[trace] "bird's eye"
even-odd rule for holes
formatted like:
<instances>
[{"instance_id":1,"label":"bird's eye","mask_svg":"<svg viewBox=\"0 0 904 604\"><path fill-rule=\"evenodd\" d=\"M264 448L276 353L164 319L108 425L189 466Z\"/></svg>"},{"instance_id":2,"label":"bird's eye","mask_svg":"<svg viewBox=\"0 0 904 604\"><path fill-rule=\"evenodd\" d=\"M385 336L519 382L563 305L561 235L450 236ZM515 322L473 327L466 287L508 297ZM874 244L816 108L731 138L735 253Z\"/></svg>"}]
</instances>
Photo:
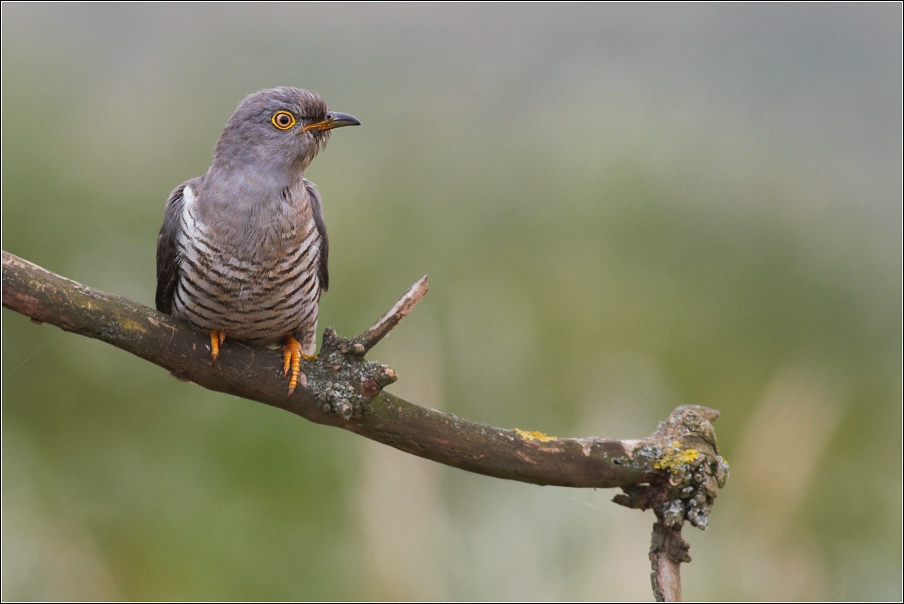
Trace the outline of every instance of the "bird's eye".
<instances>
[{"instance_id":1,"label":"bird's eye","mask_svg":"<svg viewBox=\"0 0 904 604\"><path fill-rule=\"evenodd\" d=\"M296 119L292 113L285 111L279 111L274 114L270 122L277 128L281 130L287 130L293 127L296 123Z\"/></svg>"}]
</instances>

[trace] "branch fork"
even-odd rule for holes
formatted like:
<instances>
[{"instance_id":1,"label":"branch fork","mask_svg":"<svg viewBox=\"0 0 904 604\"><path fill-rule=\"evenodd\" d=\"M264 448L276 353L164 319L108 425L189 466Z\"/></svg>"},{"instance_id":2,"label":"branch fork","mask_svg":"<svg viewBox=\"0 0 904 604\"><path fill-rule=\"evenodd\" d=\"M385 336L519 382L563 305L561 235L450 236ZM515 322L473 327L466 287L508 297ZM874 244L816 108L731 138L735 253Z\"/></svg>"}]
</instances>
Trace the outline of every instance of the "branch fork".
<instances>
[{"instance_id":1,"label":"branch fork","mask_svg":"<svg viewBox=\"0 0 904 604\"><path fill-rule=\"evenodd\" d=\"M310 373L314 379L308 380L308 373L304 373L304 386L316 399L323 413L333 413L346 420L362 416L371 410L370 400L385 387L397 381L396 373L388 366L364 359L365 354L389 333L428 292L427 278L426 274L409 289L401 299L369 329L355 338L342 338L331 326L324 330L320 353L315 361L306 364L305 371Z\"/></svg>"}]
</instances>

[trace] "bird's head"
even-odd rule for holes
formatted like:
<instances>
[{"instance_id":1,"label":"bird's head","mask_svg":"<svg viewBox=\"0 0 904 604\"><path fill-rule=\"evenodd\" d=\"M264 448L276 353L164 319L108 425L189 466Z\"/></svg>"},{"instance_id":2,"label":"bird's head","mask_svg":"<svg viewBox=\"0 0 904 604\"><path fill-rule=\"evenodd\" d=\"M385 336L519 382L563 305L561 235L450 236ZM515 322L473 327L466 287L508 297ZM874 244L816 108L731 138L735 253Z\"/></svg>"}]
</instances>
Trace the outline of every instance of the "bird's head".
<instances>
[{"instance_id":1,"label":"bird's head","mask_svg":"<svg viewBox=\"0 0 904 604\"><path fill-rule=\"evenodd\" d=\"M333 128L360 124L359 120L350 115L329 110L325 102L317 95L306 90L289 87L279 87L254 93L243 100L227 123L214 152L214 165L219 169L290 175L300 175L326 143Z\"/></svg>"}]
</instances>

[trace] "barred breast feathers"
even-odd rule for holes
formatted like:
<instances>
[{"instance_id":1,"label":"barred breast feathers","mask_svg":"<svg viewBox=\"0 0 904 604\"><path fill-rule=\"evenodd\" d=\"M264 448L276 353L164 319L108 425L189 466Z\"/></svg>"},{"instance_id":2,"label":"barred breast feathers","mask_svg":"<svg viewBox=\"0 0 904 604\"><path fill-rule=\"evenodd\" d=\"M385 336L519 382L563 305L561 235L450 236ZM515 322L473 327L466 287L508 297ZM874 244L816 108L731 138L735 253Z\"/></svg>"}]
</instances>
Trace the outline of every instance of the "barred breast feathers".
<instances>
[{"instance_id":1,"label":"barred breast feathers","mask_svg":"<svg viewBox=\"0 0 904 604\"><path fill-rule=\"evenodd\" d=\"M281 192L282 199L272 201L262 210L272 212L267 220L263 220L258 206L248 204L246 221L228 220L237 232L223 232L218 221L212 226L200 215L210 216L210 211L199 212L197 192L190 186L185 186L178 245L181 262L181 277L175 292L173 307L177 314L205 328L223 330L233 338L254 343L272 343L297 329L316 324L317 306L322 286L319 267L324 245L304 183Z\"/></svg>"}]
</instances>

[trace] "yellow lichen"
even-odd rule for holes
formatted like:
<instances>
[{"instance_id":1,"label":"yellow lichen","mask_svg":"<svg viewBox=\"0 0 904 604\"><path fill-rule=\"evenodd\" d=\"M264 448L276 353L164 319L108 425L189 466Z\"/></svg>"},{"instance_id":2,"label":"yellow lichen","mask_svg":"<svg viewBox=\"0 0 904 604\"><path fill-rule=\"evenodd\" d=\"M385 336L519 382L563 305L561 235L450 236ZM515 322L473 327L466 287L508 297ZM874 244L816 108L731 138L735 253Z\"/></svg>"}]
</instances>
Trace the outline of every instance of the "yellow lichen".
<instances>
[{"instance_id":1,"label":"yellow lichen","mask_svg":"<svg viewBox=\"0 0 904 604\"><path fill-rule=\"evenodd\" d=\"M680 467L692 463L700 456L700 452L695 449L690 449L680 450L680 443L674 442L671 449L670 447L662 457L654 461L653 468L659 470L667 470L673 473L678 473Z\"/></svg>"},{"instance_id":2,"label":"yellow lichen","mask_svg":"<svg viewBox=\"0 0 904 604\"><path fill-rule=\"evenodd\" d=\"M536 440L542 442L548 442L556 439L556 436L549 436L540 432L536 431L525 431L515 428L515 432L519 434L523 439L528 440Z\"/></svg>"},{"instance_id":3,"label":"yellow lichen","mask_svg":"<svg viewBox=\"0 0 904 604\"><path fill-rule=\"evenodd\" d=\"M121 318L119 322L120 327L125 331L132 332L143 332L146 330L145 326L141 323L131 319L127 318Z\"/></svg>"}]
</instances>

